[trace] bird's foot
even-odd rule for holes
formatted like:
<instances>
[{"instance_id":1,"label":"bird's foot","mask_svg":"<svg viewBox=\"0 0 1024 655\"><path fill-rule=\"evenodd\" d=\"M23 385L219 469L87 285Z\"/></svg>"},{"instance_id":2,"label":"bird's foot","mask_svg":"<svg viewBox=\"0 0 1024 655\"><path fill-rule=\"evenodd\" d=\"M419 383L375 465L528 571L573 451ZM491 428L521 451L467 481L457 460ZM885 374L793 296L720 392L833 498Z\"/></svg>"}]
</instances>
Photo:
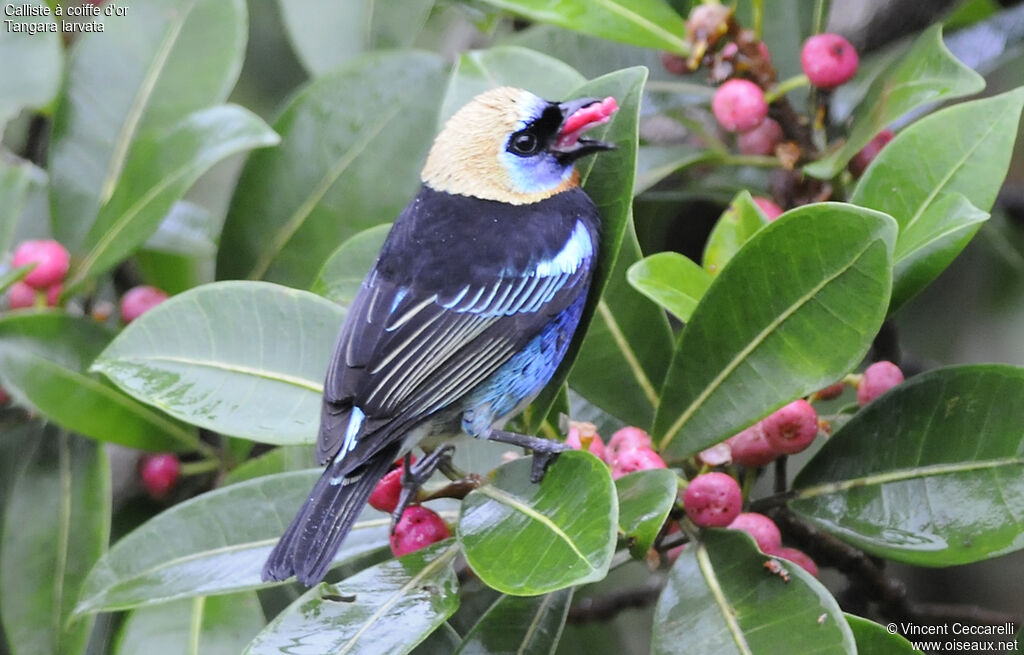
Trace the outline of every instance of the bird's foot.
<instances>
[{"instance_id":1,"label":"bird's foot","mask_svg":"<svg viewBox=\"0 0 1024 655\"><path fill-rule=\"evenodd\" d=\"M408 505L413 501L422 485L439 469L450 468L451 456L455 449L455 445L448 443L431 452L414 464L411 463L411 456L406 454L403 464L404 468L401 482L402 488L397 505L392 513L391 532L393 533L397 524Z\"/></svg>"},{"instance_id":2,"label":"bird's foot","mask_svg":"<svg viewBox=\"0 0 1024 655\"><path fill-rule=\"evenodd\" d=\"M492 430L488 436L490 440L531 449L533 453L533 465L531 471L531 482L538 483L543 479L547 469L560 453L572 448L561 442L499 430Z\"/></svg>"}]
</instances>

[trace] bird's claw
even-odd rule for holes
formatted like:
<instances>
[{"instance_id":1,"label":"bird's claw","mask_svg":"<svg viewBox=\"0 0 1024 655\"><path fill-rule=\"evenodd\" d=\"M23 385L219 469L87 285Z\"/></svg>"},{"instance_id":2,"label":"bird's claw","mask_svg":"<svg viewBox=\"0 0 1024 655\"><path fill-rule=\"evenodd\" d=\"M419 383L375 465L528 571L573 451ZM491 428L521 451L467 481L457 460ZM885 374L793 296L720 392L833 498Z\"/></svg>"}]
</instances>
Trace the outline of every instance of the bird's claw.
<instances>
[{"instance_id":1,"label":"bird's claw","mask_svg":"<svg viewBox=\"0 0 1024 655\"><path fill-rule=\"evenodd\" d=\"M543 479L549 466L555 461L560 453L571 448L562 444L557 444L565 447L551 450L546 452L534 451L530 478L532 483L539 484Z\"/></svg>"},{"instance_id":2,"label":"bird's claw","mask_svg":"<svg viewBox=\"0 0 1024 655\"><path fill-rule=\"evenodd\" d=\"M390 532L393 534L398 523L406 508L412 503L423 484L441 467L449 465L455 449L453 444L448 443L429 453L415 464L411 464L411 458L407 453L403 464L404 468L401 482L402 488L397 505L391 515Z\"/></svg>"}]
</instances>

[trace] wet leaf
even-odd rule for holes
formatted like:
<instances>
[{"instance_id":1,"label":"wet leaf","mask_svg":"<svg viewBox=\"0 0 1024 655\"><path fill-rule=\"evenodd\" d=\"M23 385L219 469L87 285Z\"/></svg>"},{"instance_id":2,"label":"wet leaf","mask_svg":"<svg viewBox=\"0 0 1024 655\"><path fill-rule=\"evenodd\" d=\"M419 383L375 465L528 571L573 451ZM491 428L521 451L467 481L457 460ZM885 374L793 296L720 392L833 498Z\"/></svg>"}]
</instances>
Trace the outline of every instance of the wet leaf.
<instances>
[{"instance_id":1,"label":"wet leaf","mask_svg":"<svg viewBox=\"0 0 1024 655\"><path fill-rule=\"evenodd\" d=\"M520 458L504 465L495 471L492 482L473 491L465 498L457 529L468 563L487 585L504 593L516 595L536 595L603 578L607 572L616 542L617 499L609 470L605 463L585 451L569 451L562 454L552 463L540 485L530 482L531 457Z\"/></svg>"}]
</instances>

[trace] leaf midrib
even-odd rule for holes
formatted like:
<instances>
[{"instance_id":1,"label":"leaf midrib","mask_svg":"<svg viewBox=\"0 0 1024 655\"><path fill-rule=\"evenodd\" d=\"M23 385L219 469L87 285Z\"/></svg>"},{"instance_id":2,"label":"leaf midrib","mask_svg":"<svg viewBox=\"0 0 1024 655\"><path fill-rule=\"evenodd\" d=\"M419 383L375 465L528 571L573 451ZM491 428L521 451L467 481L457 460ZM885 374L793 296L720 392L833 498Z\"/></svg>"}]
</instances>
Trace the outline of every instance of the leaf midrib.
<instances>
[{"instance_id":1,"label":"leaf midrib","mask_svg":"<svg viewBox=\"0 0 1024 655\"><path fill-rule=\"evenodd\" d=\"M113 194L128 154L130 146L149 100L152 96L159 77L185 23L199 0L192 0L182 11L176 12L167 29L165 37L156 52L139 87L116 139L114 148L104 181L100 188L100 205L105 204Z\"/></svg>"},{"instance_id":2,"label":"leaf midrib","mask_svg":"<svg viewBox=\"0 0 1024 655\"><path fill-rule=\"evenodd\" d=\"M697 549L696 558L699 569L716 603L740 654L745 655L753 655L753 652L749 646L734 614L734 609L727 599L715 573L714 567L711 562L704 544L700 544Z\"/></svg>"},{"instance_id":3,"label":"leaf midrib","mask_svg":"<svg viewBox=\"0 0 1024 655\"><path fill-rule=\"evenodd\" d=\"M123 231L133 222L134 218L165 191L180 180L184 179L193 171L201 172L208 169L216 163L251 142L256 145L266 144L257 134L243 135L236 134L234 137L217 145L205 158L201 156L197 159L191 159L168 173L151 186L117 218L111 226L103 232L95 245L88 253L77 268L77 273L67 285L68 288L73 288L84 280L90 273L96 262L103 257Z\"/></svg>"},{"instance_id":4,"label":"leaf midrib","mask_svg":"<svg viewBox=\"0 0 1024 655\"><path fill-rule=\"evenodd\" d=\"M419 582L452 560L460 548L457 542L453 542L450 546L422 569L378 607L371 616L367 619L356 633L337 651L337 655L343 655L351 651L355 646L357 642L365 633L371 627L396 603L407 595L409 591L417 586Z\"/></svg>"},{"instance_id":5,"label":"leaf midrib","mask_svg":"<svg viewBox=\"0 0 1024 655\"><path fill-rule=\"evenodd\" d=\"M343 153L320 180L305 199L298 206L269 240L270 247L258 257L247 278L253 280L263 277L275 258L302 227L317 205L348 168L370 145L373 141L405 107L398 102L395 107L383 114L377 122L360 131L361 138Z\"/></svg>"},{"instance_id":6,"label":"leaf midrib","mask_svg":"<svg viewBox=\"0 0 1024 655\"><path fill-rule=\"evenodd\" d=\"M881 240L875 234L848 262L813 287L782 312L763 329L742 349L732 358L717 376L713 379L676 420L666 432L659 445L659 449L664 450L672 440L700 407L750 355L762 345L777 328L811 300L830 283L853 268L871 247Z\"/></svg>"},{"instance_id":7,"label":"leaf midrib","mask_svg":"<svg viewBox=\"0 0 1024 655\"><path fill-rule=\"evenodd\" d=\"M908 480L1012 466L1024 466L1024 456L1019 456L959 463L929 465L874 474L808 487L797 491L794 499L811 498L861 487L880 485L893 482L900 482Z\"/></svg>"},{"instance_id":8,"label":"leaf midrib","mask_svg":"<svg viewBox=\"0 0 1024 655\"><path fill-rule=\"evenodd\" d=\"M599 572L578 548L571 538L556 524L548 517L523 502L518 498L491 485L480 486L476 491L516 510L547 527L550 532L562 540L588 568L592 574Z\"/></svg>"},{"instance_id":9,"label":"leaf midrib","mask_svg":"<svg viewBox=\"0 0 1024 655\"><path fill-rule=\"evenodd\" d=\"M166 355L150 355L119 358L105 358L99 359L93 364L92 369L101 371L108 375L114 373L113 369L120 363L127 363L139 365L144 365L149 362L161 362L181 364L203 368L247 375L294 386L322 394L323 390L322 384L297 376L216 360L203 360L189 357Z\"/></svg>"}]
</instances>

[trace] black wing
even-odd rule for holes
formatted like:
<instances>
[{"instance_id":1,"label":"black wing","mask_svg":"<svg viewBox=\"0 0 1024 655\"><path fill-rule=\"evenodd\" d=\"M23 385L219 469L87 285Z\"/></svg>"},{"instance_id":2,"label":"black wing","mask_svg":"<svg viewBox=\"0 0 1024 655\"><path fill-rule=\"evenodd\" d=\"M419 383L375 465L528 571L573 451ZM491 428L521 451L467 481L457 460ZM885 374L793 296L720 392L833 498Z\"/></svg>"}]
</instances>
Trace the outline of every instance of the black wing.
<instances>
[{"instance_id":1,"label":"black wing","mask_svg":"<svg viewBox=\"0 0 1024 655\"><path fill-rule=\"evenodd\" d=\"M318 454L322 463L343 451L352 468L426 417L456 401L488 377L533 338L550 321L587 290L596 249L596 210L581 191L582 200L573 211L538 212L536 206L522 214L529 220L516 222L514 216L502 216L501 226L512 225L517 231L498 243L500 251L459 237L458 231L469 233L481 227L472 223L479 213L467 217L449 209L442 217L411 205L393 228L381 256L353 301L338 339L326 378ZM423 230L429 227L432 236L423 239ZM502 207L502 211L516 213L515 208ZM353 408L359 409L352 427ZM543 229L523 232L531 226Z\"/></svg>"}]
</instances>

